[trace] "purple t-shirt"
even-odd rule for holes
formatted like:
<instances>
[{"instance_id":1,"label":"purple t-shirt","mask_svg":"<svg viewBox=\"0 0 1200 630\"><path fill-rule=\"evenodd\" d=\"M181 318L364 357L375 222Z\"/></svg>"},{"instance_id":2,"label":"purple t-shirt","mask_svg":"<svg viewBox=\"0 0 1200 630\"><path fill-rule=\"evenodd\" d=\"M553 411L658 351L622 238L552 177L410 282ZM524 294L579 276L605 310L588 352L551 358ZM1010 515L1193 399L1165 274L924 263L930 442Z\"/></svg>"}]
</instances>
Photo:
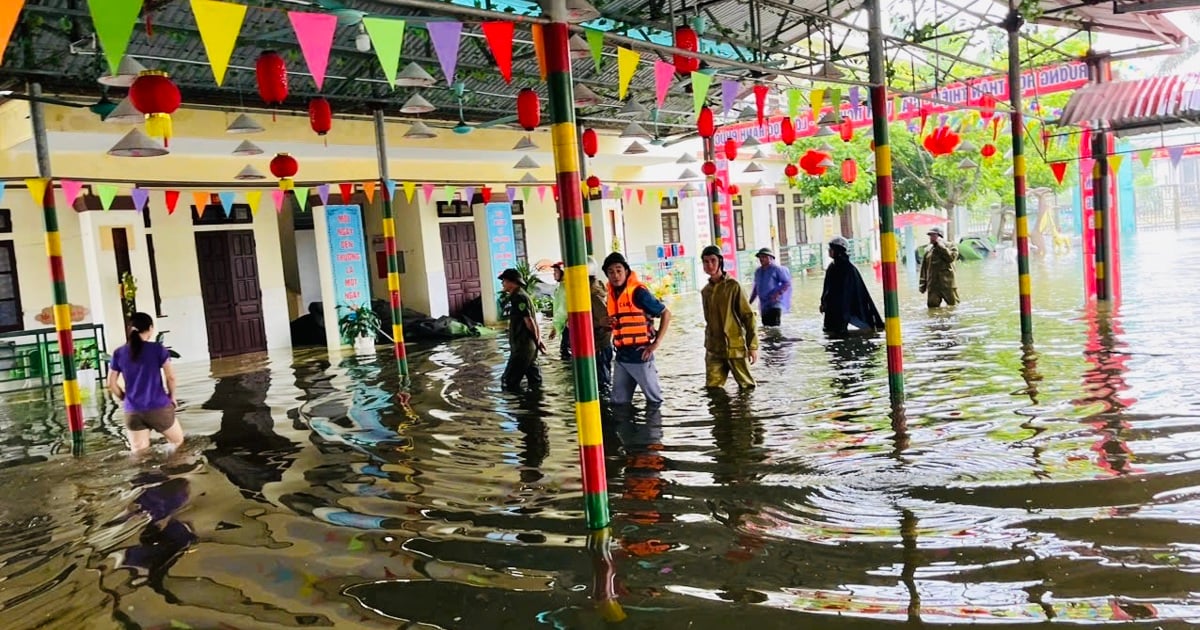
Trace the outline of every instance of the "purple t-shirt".
<instances>
[{"instance_id":1,"label":"purple t-shirt","mask_svg":"<svg viewBox=\"0 0 1200 630\"><path fill-rule=\"evenodd\" d=\"M169 359L169 352L163 345L156 342L144 342L138 357L134 360L128 345L121 346L113 353L110 370L123 375L125 382L125 394L124 409L128 412L143 412L164 408L172 404L164 385L161 368Z\"/></svg>"}]
</instances>

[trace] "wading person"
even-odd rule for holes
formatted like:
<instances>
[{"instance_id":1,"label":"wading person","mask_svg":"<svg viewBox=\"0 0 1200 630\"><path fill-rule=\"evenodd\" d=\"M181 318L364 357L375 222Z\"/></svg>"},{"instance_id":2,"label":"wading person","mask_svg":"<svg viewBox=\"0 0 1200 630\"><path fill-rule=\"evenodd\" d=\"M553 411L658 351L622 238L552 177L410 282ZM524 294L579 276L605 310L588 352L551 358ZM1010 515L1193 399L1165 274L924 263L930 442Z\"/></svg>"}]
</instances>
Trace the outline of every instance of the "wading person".
<instances>
[{"instance_id":1,"label":"wading person","mask_svg":"<svg viewBox=\"0 0 1200 630\"><path fill-rule=\"evenodd\" d=\"M824 329L829 335L845 335L850 324L858 329L869 331L883 328L884 324L857 267L850 261L848 253L848 242L841 235L829 240L828 255L833 261L826 270L819 310L824 314Z\"/></svg>"},{"instance_id":2,"label":"wading person","mask_svg":"<svg viewBox=\"0 0 1200 630\"><path fill-rule=\"evenodd\" d=\"M763 326L779 326L782 313L790 309L791 287L791 278L787 269L776 263L775 255L770 249L764 247L757 252L756 256L760 266L755 270L752 290L749 301L752 305L758 299Z\"/></svg>"},{"instance_id":3,"label":"wading person","mask_svg":"<svg viewBox=\"0 0 1200 630\"><path fill-rule=\"evenodd\" d=\"M620 252L614 252L605 258L602 268L609 282L607 312L611 320L615 358L611 399L614 404L631 404L635 387L640 387L648 402L659 405L663 399L653 354L666 336L671 317L670 311L640 282ZM652 318L662 318L657 332L652 325Z\"/></svg>"},{"instance_id":4,"label":"wading person","mask_svg":"<svg viewBox=\"0 0 1200 630\"><path fill-rule=\"evenodd\" d=\"M595 260L589 257L588 267L591 296L591 306L596 363L599 392L602 398L610 398L612 385L612 363L613 359L612 328L611 320L607 311L607 289L604 284L599 278L599 267Z\"/></svg>"},{"instance_id":5,"label":"wading person","mask_svg":"<svg viewBox=\"0 0 1200 630\"><path fill-rule=\"evenodd\" d=\"M704 248L701 255L703 270L708 276L708 281L701 292L705 326L705 342L706 388L723 388L731 370L738 385L743 389L756 387L749 368L757 359L758 339L753 311L739 282L724 272L724 259L720 248L711 245Z\"/></svg>"},{"instance_id":6,"label":"wading person","mask_svg":"<svg viewBox=\"0 0 1200 630\"><path fill-rule=\"evenodd\" d=\"M959 301L955 276L954 263L958 258L958 251L955 245L945 241L941 227L932 227L928 233L930 244L923 258L920 270L920 293L927 293L927 307L932 308L940 307L943 301L948 306L955 306Z\"/></svg>"},{"instance_id":7,"label":"wading person","mask_svg":"<svg viewBox=\"0 0 1200 630\"><path fill-rule=\"evenodd\" d=\"M552 266L554 280L557 283L552 298L552 326L549 337L552 341L557 336L561 336L560 347L560 356L564 361L570 359L571 355L569 336L569 331L567 327L568 312L567 305L567 292L564 280L564 263L558 262Z\"/></svg>"},{"instance_id":8,"label":"wading person","mask_svg":"<svg viewBox=\"0 0 1200 630\"><path fill-rule=\"evenodd\" d=\"M153 320L147 313L137 312L131 317L127 343L113 351L106 387L116 399L123 402L125 423L132 452L137 453L150 447L151 430L162 434L168 441L172 450L182 444L184 436L176 417L175 379L167 347L154 341L155 329Z\"/></svg>"},{"instance_id":9,"label":"wading person","mask_svg":"<svg viewBox=\"0 0 1200 630\"><path fill-rule=\"evenodd\" d=\"M525 291L525 282L515 269L507 268L498 277L502 282L503 289L509 296L509 319L508 336L510 348L510 356L502 377L503 386L507 391L521 392L521 381L526 378L531 389L540 387L543 378L537 364L537 356L539 352L546 353L546 348L540 337L540 332L536 320L533 301Z\"/></svg>"}]
</instances>

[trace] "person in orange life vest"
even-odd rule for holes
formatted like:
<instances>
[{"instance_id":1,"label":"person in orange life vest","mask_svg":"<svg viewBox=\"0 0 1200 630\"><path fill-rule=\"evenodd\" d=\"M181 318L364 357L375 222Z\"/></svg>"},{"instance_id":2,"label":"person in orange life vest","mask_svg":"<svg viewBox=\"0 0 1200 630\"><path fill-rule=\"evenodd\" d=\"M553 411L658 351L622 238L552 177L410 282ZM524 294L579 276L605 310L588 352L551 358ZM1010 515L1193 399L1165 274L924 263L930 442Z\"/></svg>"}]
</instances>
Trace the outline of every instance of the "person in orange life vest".
<instances>
[{"instance_id":1,"label":"person in orange life vest","mask_svg":"<svg viewBox=\"0 0 1200 630\"><path fill-rule=\"evenodd\" d=\"M649 403L660 404L663 399L653 355L665 337L671 318L670 312L638 279L620 252L613 252L604 259L602 269L609 281L607 309L612 325L615 360L611 401L615 404L631 404L635 387L640 387ZM653 328L651 318L661 318L661 324L657 331Z\"/></svg>"}]
</instances>

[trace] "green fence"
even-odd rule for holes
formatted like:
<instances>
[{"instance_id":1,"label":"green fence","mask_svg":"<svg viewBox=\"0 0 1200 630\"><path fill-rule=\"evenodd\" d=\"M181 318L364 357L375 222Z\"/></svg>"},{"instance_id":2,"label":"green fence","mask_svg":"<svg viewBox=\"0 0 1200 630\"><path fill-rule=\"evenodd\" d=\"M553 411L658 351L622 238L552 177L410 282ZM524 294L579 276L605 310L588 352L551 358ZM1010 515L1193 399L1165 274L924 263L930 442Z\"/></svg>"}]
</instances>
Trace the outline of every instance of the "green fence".
<instances>
[{"instance_id":1,"label":"green fence","mask_svg":"<svg viewBox=\"0 0 1200 630\"><path fill-rule=\"evenodd\" d=\"M62 381L62 358L58 347L57 332L53 327L0 334L0 391L9 392L41 388L47 390L50 397L54 397L54 386ZM77 370L94 369L97 380L106 377L109 358L104 337L103 324L80 324L72 327Z\"/></svg>"},{"instance_id":2,"label":"green fence","mask_svg":"<svg viewBox=\"0 0 1200 630\"><path fill-rule=\"evenodd\" d=\"M827 247L825 243L809 243L799 245L785 246L777 252L777 262L791 271L794 276L812 269L824 269L830 261L826 256ZM850 245L849 254L852 262L859 264L870 262L873 254L873 238L847 239ZM747 250L738 253L740 275L743 282L749 283L753 281L753 272L760 265L754 255L757 250Z\"/></svg>"},{"instance_id":3,"label":"green fence","mask_svg":"<svg viewBox=\"0 0 1200 630\"><path fill-rule=\"evenodd\" d=\"M631 263L631 268L637 273L640 280L650 288L652 292L661 297L668 295L697 291L695 265L695 258L688 256L681 256L668 259L660 259L639 263Z\"/></svg>"}]
</instances>

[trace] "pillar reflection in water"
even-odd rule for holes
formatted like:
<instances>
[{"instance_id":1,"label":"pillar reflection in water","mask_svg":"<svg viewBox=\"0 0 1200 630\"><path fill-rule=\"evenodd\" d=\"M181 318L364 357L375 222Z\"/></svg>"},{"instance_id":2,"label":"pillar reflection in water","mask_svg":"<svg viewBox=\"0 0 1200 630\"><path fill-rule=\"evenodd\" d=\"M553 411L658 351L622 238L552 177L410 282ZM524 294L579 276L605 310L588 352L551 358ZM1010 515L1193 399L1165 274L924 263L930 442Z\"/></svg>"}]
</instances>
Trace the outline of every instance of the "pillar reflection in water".
<instances>
[{"instance_id":1,"label":"pillar reflection in water","mask_svg":"<svg viewBox=\"0 0 1200 630\"><path fill-rule=\"evenodd\" d=\"M298 445L275 432L275 421L266 400L270 382L270 370L262 370L217 378L212 396L201 407L206 409L222 412L220 429L211 436L212 447L205 452L206 459L226 476L249 498L264 500L262 492L265 485L282 480L283 472L291 465L292 459L287 456L299 452Z\"/></svg>"},{"instance_id":2,"label":"pillar reflection in water","mask_svg":"<svg viewBox=\"0 0 1200 630\"><path fill-rule=\"evenodd\" d=\"M1101 409L1086 420L1097 432L1099 441L1091 447L1097 454L1097 465L1116 476L1134 472L1130 465L1132 454L1122 434L1131 427L1126 421L1124 411L1136 403L1136 399L1121 395L1130 389L1125 380L1130 357L1121 338L1124 333L1117 308L1108 309L1092 303L1086 315L1088 324L1088 340L1084 350L1085 358L1092 366L1083 375L1084 397L1073 401L1077 405L1100 405Z\"/></svg>"}]
</instances>

